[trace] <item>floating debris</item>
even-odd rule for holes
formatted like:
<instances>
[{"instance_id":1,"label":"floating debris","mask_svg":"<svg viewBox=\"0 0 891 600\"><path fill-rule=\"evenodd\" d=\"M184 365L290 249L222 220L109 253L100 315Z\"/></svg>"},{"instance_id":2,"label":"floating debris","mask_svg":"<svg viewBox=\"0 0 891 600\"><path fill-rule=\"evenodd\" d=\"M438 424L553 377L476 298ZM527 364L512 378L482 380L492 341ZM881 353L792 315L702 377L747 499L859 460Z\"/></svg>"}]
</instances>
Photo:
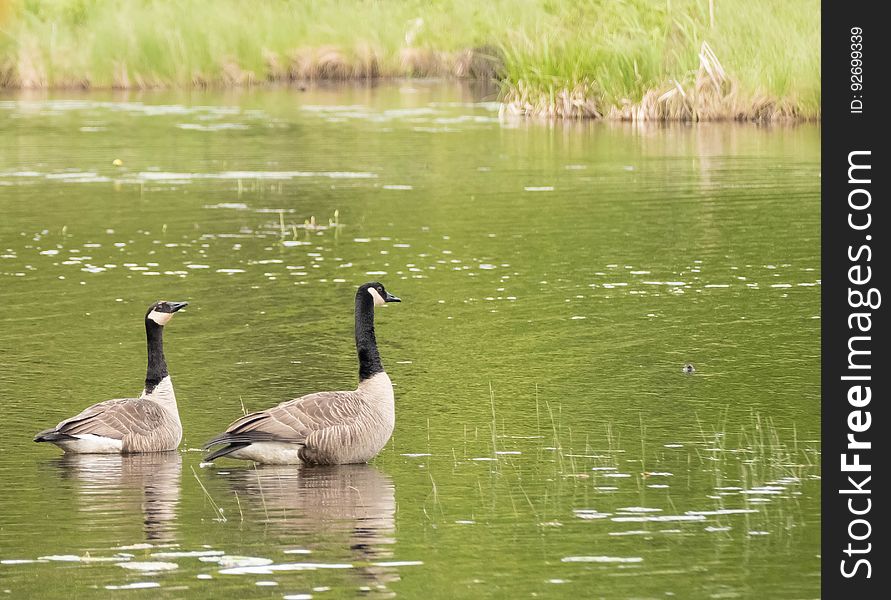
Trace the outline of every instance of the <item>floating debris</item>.
<instances>
[{"instance_id":1,"label":"floating debris","mask_svg":"<svg viewBox=\"0 0 891 600\"><path fill-rule=\"evenodd\" d=\"M246 567L263 566L272 564L274 561L268 558L232 555L223 555L217 562L222 567Z\"/></svg>"},{"instance_id":2,"label":"floating debris","mask_svg":"<svg viewBox=\"0 0 891 600\"><path fill-rule=\"evenodd\" d=\"M720 510L702 511L686 511L685 515L700 516L725 515L736 514L757 513L758 511L754 509L718 509Z\"/></svg>"},{"instance_id":3,"label":"floating debris","mask_svg":"<svg viewBox=\"0 0 891 600\"><path fill-rule=\"evenodd\" d=\"M52 555L39 557L36 562L45 562L49 561L56 562L70 562L91 563L114 562L128 559L132 555L116 554L115 556L105 557L94 557L87 555L82 556L74 555Z\"/></svg>"},{"instance_id":4,"label":"floating debris","mask_svg":"<svg viewBox=\"0 0 891 600\"><path fill-rule=\"evenodd\" d=\"M778 495L783 493L787 491L785 488L772 486L766 486L760 487L740 491L741 494L752 495Z\"/></svg>"},{"instance_id":5,"label":"floating debris","mask_svg":"<svg viewBox=\"0 0 891 600\"><path fill-rule=\"evenodd\" d=\"M225 555L225 551L205 550L198 551L183 551L161 552L152 553L151 556L155 558L177 558L196 557L219 556Z\"/></svg>"},{"instance_id":6,"label":"floating debris","mask_svg":"<svg viewBox=\"0 0 891 600\"><path fill-rule=\"evenodd\" d=\"M106 585L104 589L113 590L119 590L142 589L156 588L161 587L160 583L154 582L136 582L132 583L119 585Z\"/></svg>"},{"instance_id":7,"label":"floating debris","mask_svg":"<svg viewBox=\"0 0 891 600\"><path fill-rule=\"evenodd\" d=\"M575 516L582 519L589 520L603 519L612 516L613 513L602 513L595 509L577 509L572 512L576 515Z\"/></svg>"},{"instance_id":8,"label":"floating debris","mask_svg":"<svg viewBox=\"0 0 891 600\"><path fill-rule=\"evenodd\" d=\"M683 515L666 515L644 516L637 517L621 516L613 517L611 520L615 522L672 522L677 521L681 522L688 521L705 521L705 516L698 514L685 514Z\"/></svg>"},{"instance_id":9,"label":"floating debris","mask_svg":"<svg viewBox=\"0 0 891 600\"><path fill-rule=\"evenodd\" d=\"M261 574L266 575L271 574L277 571L307 571L325 569L351 569L355 567L351 564L347 563L282 563L278 564L270 564L263 566L245 566L222 569L218 573L235 575L248 574Z\"/></svg>"},{"instance_id":10,"label":"floating debris","mask_svg":"<svg viewBox=\"0 0 891 600\"><path fill-rule=\"evenodd\" d=\"M569 556L561 559L561 562L571 563L576 562L610 563L638 563L643 561L643 557L623 557L601 556Z\"/></svg>"},{"instance_id":11,"label":"floating debris","mask_svg":"<svg viewBox=\"0 0 891 600\"><path fill-rule=\"evenodd\" d=\"M0 559L0 564L7 565L29 564L36 563L41 563L48 562L47 560L35 559Z\"/></svg>"},{"instance_id":12,"label":"floating debris","mask_svg":"<svg viewBox=\"0 0 891 600\"><path fill-rule=\"evenodd\" d=\"M245 130L249 129L249 126L241 123L220 123L207 125L203 124L186 123L176 124L177 129L190 130L205 132L209 132L229 130Z\"/></svg>"},{"instance_id":13,"label":"floating debris","mask_svg":"<svg viewBox=\"0 0 891 600\"><path fill-rule=\"evenodd\" d=\"M126 569L147 572L154 572L175 570L179 568L178 564L169 562L153 561L147 561L143 562L120 562L116 565Z\"/></svg>"},{"instance_id":14,"label":"floating debris","mask_svg":"<svg viewBox=\"0 0 891 600\"><path fill-rule=\"evenodd\" d=\"M121 546L114 548L117 550L142 550L149 549L155 547L155 546L149 543L136 543L136 544Z\"/></svg>"},{"instance_id":15,"label":"floating debris","mask_svg":"<svg viewBox=\"0 0 891 600\"><path fill-rule=\"evenodd\" d=\"M249 208L247 204L241 203L217 203L219 204L205 205L204 204L204 208L211 209L225 209L246 210Z\"/></svg>"}]
</instances>

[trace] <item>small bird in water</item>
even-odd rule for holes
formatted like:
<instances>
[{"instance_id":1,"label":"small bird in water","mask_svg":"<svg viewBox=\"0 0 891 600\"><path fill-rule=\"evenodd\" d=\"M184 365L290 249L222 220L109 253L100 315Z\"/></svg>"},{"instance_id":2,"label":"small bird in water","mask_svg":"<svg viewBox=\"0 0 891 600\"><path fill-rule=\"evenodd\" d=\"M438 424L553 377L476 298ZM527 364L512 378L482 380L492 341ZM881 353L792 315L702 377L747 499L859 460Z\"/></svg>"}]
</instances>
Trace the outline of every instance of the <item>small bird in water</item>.
<instances>
[{"instance_id":1,"label":"small bird in water","mask_svg":"<svg viewBox=\"0 0 891 600\"><path fill-rule=\"evenodd\" d=\"M683 372L686 374L692 374L695 372L695 368L692 364L692 363L687 362L683 367Z\"/></svg>"}]
</instances>

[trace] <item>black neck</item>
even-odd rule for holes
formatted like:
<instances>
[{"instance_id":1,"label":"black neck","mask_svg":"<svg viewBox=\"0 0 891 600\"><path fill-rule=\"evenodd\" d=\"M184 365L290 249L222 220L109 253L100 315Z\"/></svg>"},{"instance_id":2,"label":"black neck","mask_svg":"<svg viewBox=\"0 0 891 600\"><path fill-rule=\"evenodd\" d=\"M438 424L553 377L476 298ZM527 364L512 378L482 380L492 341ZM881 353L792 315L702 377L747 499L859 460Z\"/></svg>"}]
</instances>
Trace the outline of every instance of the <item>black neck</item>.
<instances>
[{"instance_id":1,"label":"black neck","mask_svg":"<svg viewBox=\"0 0 891 600\"><path fill-rule=\"evenodd\" d=\"M145 382L145 389L146 393L151 393L164 377L168 376L168 372L166 362L163 351L163 327L150 319L147 318L145 323L146 329L148 358Z\"/></svg>"},{"instance_id":2,"label":"black neck","mask_svg":"<svg viewBox=\"0 0 891 600\"><path fill-rule=\"evenodd\" d=\"M356 344L359 361L359 371L360 381L364 381L376 374L384 371L377 346L374 328L374 304L372 296L366 291L362 290L356 295L355 332Z\"/></svg>"}]
</instances>

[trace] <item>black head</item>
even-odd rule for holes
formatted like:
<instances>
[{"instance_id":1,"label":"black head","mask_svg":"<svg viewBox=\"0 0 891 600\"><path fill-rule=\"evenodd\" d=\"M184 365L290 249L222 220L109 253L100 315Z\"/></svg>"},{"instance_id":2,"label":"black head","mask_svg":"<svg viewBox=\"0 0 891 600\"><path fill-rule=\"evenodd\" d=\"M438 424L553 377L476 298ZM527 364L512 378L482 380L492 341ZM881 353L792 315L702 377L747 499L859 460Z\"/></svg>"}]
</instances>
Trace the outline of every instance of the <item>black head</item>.
<instances>
[{"instance_id":1,"label":"black head","mask_svg":"<svg viewBox=\"0 0 891 600\"><path fill-rule=\"evenodd\" d=\"M370 282L360 286L357 292L357 296L361 296L363 294L369 294L372 298L375 305L379 306L391 302L401 302L401 299L388 293L380 282Z\"/></svg>"},{"instance_id":2,"label":"black head","mask_svg":"<svg viewBox=\"0 0 891 600\"><path fill-rule=\"evenodd\" d=\"M188 302L176 302L160 300L149 307L146 314L146 322L151 321L158 325L163 326L172 318L173 314L188 305Z\"/></svg>"}]
</instances>

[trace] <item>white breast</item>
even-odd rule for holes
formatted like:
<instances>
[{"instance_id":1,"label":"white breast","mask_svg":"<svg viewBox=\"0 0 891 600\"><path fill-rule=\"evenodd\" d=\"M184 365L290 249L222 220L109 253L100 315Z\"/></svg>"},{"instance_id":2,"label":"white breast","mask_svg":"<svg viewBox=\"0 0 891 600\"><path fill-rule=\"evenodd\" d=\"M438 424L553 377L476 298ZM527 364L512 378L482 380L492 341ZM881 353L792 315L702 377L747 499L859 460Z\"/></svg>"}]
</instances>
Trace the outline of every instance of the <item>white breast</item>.
<instances>
[{"instance_id":1,"label":"white breast","mask_svg":"<svg viewBox=\"0 0 891 600\"><path fill-rule=\"evenodd\" d=\"M145 388L140 397L154 401L174 414L178 414L175 394L170 376L166 376L161 381L150 393L146 393Z\"/></svg>"}]
</instances>

